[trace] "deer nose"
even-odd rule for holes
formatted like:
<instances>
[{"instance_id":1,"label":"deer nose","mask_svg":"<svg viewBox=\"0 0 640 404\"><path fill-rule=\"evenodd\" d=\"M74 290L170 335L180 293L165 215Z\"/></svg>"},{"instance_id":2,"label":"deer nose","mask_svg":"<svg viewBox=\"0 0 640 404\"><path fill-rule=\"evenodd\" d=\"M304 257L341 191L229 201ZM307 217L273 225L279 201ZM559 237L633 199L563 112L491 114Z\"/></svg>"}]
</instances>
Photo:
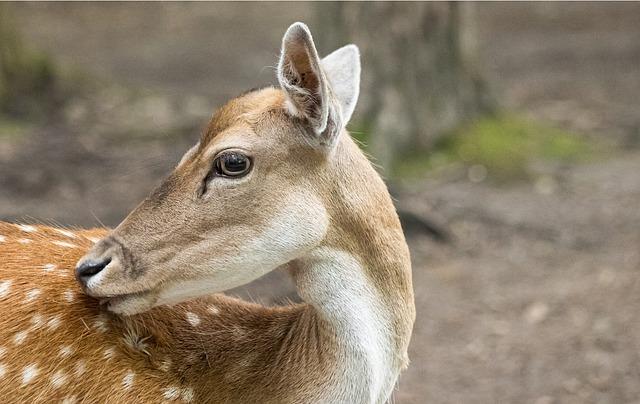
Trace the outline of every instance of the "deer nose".
<instances>
[{"instance_id":1,"label":"deer nose","mask_svg":"<svg viewBox=\"0 0 640 404\"><path fill-rule=\"evenodd\" d=\"M106 258L96 260L92 259L85 260L77 265L76 270L76 279L80 282L82 286L86 286L90 278L95 275L102 271L111 261L110 257Z\"/></svg>"}]
</instances>

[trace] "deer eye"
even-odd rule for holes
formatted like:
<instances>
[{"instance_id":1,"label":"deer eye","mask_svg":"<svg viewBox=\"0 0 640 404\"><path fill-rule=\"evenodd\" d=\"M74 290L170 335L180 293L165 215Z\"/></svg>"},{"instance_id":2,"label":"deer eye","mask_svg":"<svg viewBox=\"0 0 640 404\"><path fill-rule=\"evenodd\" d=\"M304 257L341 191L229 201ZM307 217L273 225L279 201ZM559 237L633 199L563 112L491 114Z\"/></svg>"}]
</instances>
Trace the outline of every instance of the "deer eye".
<instances>
[{"instance_id":1,"label":"deer eye","mask_svg":"<svg viewBox=\"0 0 640 404\"><path fill-rule=\"evenodd\" d=\"M214 170L218 176L227 177L239 177L247 174L251 167L251 160L245 155L239 152L233 151L227 151L219 154L214 161Z\"/></svg>"}]
</instances>

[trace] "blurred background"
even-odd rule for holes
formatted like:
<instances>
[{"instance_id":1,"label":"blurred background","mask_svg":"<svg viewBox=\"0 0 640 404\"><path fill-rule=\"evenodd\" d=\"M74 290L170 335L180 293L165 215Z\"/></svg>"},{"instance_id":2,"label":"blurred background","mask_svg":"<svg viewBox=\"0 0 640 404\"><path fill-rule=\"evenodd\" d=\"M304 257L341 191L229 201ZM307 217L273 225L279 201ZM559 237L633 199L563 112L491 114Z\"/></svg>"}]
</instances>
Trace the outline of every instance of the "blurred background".
<instances>
[{"instance_id":1,"label":"blurred background","mask_svg":"<svg viewBox=\"0 0 640 404\"><path fill-rule=\"evenodd\" d=\"M360 45L363 58L363 88L350 130L380 167L396 199L412 253L417 317L410 353L412 364L402 376L393 401L397 403L640 403L640 71L640 3L378 3L374 4L300 3L159 3L4 3L0 5L0 219L74 226L114 226L167 174L199 134L214 109L250 87L273 84L281 36L290 23L299 20L309 23L322 55L350 41ZM270 305L296 295L286 277L276 273L233 293Z\"/></svg>"}]
</instances>

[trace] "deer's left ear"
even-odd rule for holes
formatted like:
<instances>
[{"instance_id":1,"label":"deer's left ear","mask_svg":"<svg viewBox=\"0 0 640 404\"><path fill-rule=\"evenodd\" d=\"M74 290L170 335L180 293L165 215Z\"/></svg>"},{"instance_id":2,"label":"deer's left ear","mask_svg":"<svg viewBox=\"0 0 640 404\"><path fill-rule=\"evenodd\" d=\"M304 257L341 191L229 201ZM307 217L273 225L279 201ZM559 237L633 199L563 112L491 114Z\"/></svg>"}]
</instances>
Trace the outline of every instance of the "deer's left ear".
<instances>
[{"instance_id":1,"label":"deer's left ear","mask_svg":"<svg viewBox=\"0 0 640 404\"><path fill-rule=\"evenodd\" d=\"M355 45L349 45L335 51L321 61L319 57L310 32L304 23L294 23L287 31L283 39L281 55L278 67L278 80L288 99L288 108L291 114L303 119L308 123L321 144L330 146L334 144L342 130L349 120L355 107L359 92L360 68L359 51Z\"/></svg>"}]
</instances>

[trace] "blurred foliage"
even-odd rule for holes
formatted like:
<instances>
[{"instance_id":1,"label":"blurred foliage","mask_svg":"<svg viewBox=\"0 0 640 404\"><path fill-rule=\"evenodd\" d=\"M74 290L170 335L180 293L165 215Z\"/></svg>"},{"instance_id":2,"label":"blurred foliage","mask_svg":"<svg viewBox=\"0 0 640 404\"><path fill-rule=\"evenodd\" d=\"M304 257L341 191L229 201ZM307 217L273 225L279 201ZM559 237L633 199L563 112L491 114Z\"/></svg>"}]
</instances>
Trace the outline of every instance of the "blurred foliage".
<instances>
[{"instance_id":1,"label":"blurred foliage","mask_svg":"<svg viewBox=\"0 0 640 404\"><path fill-rule=\"evenodd\" d=\"M414 150L401 157L391 171L394 177L413 178L454 165L479 166L486 170L487 177L500 182L525 179L529 177L532 163L539 161L562 163L578 162L588 160L595 155L595 147L590 140L567 131L527 119L508 114L501 114L482 118L464 126L441 138L431 150Z\"/></svg>"},{"instance_id":2,"label":"blurred foliage","mask_svg":"<svg viewBox=\"0 0 640 404\"><path fill-rule=\"evenodd\" d=\"M0 115L8 115L18 118L25 118L42 117L49 113L55 104L56 70L49 57L41 52L29 49L25 46L12 23L7 5L0 5Z\"/></svg>"},{"instance_id":3,"label":"blurred foliage","mask_svg":"<svg viewBox=\"0 0 640 404\"><path fill-rule=\"evenodd\" d=\"M6 140L10 138L20 138L24 135L30 133L34 126L33 124L23 120L19 120L13 119L7 116L0 115L0 139Z\"/></svg>"}]
</instances>

